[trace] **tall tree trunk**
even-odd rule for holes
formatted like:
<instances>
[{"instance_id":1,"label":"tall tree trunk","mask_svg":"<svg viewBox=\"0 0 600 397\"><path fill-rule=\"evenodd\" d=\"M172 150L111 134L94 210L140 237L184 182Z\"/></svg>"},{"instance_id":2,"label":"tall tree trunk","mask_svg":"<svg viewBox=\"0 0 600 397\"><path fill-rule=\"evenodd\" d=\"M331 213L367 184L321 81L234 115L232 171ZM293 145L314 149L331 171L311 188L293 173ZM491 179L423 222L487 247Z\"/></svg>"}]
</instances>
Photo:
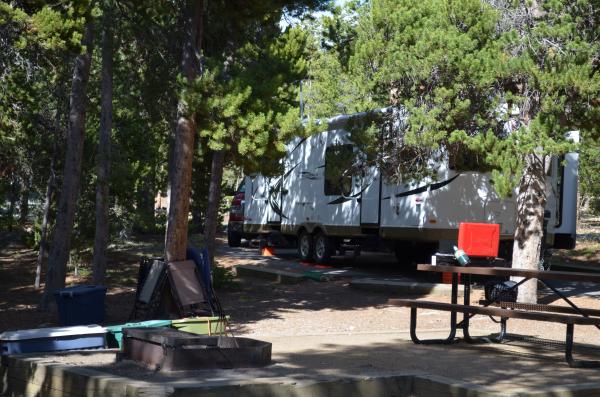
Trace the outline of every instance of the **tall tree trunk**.
<instances>
[{"instance_id":1,"label":"tall tree trunk","mask_svg":"<svg viewBox=\"0 0 600 397\"><path fill-rule=\"evenodd\" d=\"M212 162L212 157L215 152L204 148L203 155L198 158L194 159L193 166L191 211L192 213L192 223L198 232L204 235L205 231L206 214L207 208L210 183L207 184L207 177L210 173ZM197 144L197 150L200 150L201 145Z\"/></svg>"},{"instance_id":2,"label":"tall tree trunk","mask_svg":"<svg viewBox=\"0 0 600 397\"><path fill-rule=\"evenodd\" d=\"M196 130L195 109L190 109L184 99L180 99L178 105L177 122L170 174L170 187L169 208L165 240L165 261L173 261L184 260L186 256L189 209L190 199L192 163ZM185 35L182 56L181 70L189 86L200 75L200 66L198 56L201 46L203 1L188 0L184 13Z\"/></svg>"},{"instance_id":3,"label":"tall tree trunk","mask_svg":"<svg viewBox=\"0 0 600 397\"><path fill-rule=\"evenodd\" d=\"M56 171L57 163L60 151L59 147L63 137L61 121L65 113L66 108L62 106L64 97L64 90L59 89L57 96L56 109L53 132L52 149L52 153L46 190L40 233L39 249L36 264L36 274L34 284L35 288L40 288L42 275L49 247L48 240L48 230L50 225L52 212L52 202L56 188Z\"/></svg>"},{"instance_id":4,"label":"tall tree trunk","mask_svg":"<svg viewBox=\"0 0 600 397\"><path fill-rule=\"evenodd\" d=\"M51 159L50 170L48 178L43 211L43 217L41 227L40 235L39 250L36 265L36 274L34 283L35 288L39 288L41 283L41 277L44 261L48 248L48 228L51 210L52 198L54 192L56 175L55 176L56 159L58 148L55 146L53 154Z\"/></svg>"},{"instance_id":5,"label":"tall tree trunk","mask_svg":"<svg viewBox=\"0 0 600 397\"><path fill-rule=\"evenodd\" d=\"M153 233L155 230L155 203L156 193L152 181L154 181L154 175L148 175L142 182L137 193L136 206L137 206L136 211L139 216L139 223L138 227L141 228L144 233Z\"/></svg>"},{"instance_id":6,"label":"tall tree trunk","mask_svg":"<svg viewBox=\"0 0 600 397\"><path fill-rule=\"evenodd\" d=\"M215 240L218 223L218 211L220 203L221 193L221 185L222 181L225 152L223 150L219 151L213 152L211 170L211 176L210 181L208 203L205 226L204 233L205 247L208 251L210 264L214 264L215 248Z\"/></svg>"},{"instance_id":7,"label":"tall tree trunk","mask_svg":"<svg viewBox=\"0 0 600 397\"><path fill-rule=\"evenodd\" d=\"M29 212L29 206L30 186L29 177L23 179L23 183L21 187L20 195L19 216L19 221L20 225L24 225L26 223Z\"/></svg>"},{"instance_id":8,"label":"tall tree trunk","mask_svg":"<svg viewBox=\"0 0 600 397\"><path fill-rule=\"evenodd\" d=\"M10 192L10 199L9 210L7 215L8 219L8 231L12 231L13 227L15 208L19 197L20 185L17 178L13 178L11 185Z\"/></svg>"},{"instance_id":9,"label":"tall tree trunk","mask_svg":"<svg viewBox=\"0 0 600 397\"><path fill-rule=\"evenodd\" d=\"M544 212L546 204L546 184L545 157L531 154L526 157L525 169L518 186L517 205L517 226L515 231L512 264L512 268L530 269L537 270L539 265L542 243L544 235L543 230ZM518 288L518 301L525 303L537 303L537 280L529 280ZM516 282L522 278L514 278Z\"/></svg>"},{"instance_id":10,"label":"tall tree trunk","mask_svg":"<svg viewBox=\"0 0 600 397\"><path fill-rule=\"evenodd\" d=\"M77 56L75 60L69 103L69 123L63 175L63 180L58 203L56 220L49 257L44 294L40 303L40 309L48 309L54 291L65 286L66 268L71 242L71 237L77 200L79 194L83 151L87 97L86 93L90 70L93 40L93 24L91 18L86 23L84 35L82 41L85 51Z\"/></svg>"},{"instance_id":11,"label":"tall tree trunk","mask_svg":"<svg viewBox=\"0 0 600 397\"><path fill-rule=\"evenodd\" d=\"M96 201L96 220L93 256L93 283L97 285L103 285L105 281L106 265L107 260L106 253L109 237L109 208L110 204L109 187L111 153L112 111L113 55L112 11L109 3L105 0L103 10L102 60L101 85L101 110L98 149Z\"/></svg>"}]
</instances>

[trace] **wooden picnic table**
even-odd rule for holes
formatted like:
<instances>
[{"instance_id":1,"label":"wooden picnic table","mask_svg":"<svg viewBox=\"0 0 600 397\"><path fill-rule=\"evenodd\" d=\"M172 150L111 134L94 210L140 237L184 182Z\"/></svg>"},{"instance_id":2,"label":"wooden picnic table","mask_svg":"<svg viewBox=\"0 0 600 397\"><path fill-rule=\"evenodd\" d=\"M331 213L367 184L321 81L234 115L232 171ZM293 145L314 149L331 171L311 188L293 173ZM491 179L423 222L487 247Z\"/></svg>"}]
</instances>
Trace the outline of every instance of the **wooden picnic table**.
<instances>
[{"instance_id":1,"label":"wooden picnic table","mask_svg":"<svg viewBox=\"0 0 600 397\"><path fill-rule=\"evenodd\" d=\"M448 344L456 342L456 329L462 329L464 340L470 343L494 342L501 343L506 337L506 323L509 318L517 318L536 321L542 321L566 324L567 329L566 336L565 357L568 364L573 367L600 367L600 361L592 361L574 360L572 355L573 343L574 325L592 325L600 329L600 310L585 309L579 307L548 281L595 282L600 284L600 274L581 272L547 271L499 267L462 266L418 264L417 269L423 271L452 273L452 283L451 304L445 303L411 299L390 299L389 304L411 308L411 338L414 343L425 344L443 343ZM532 279L537 279L569 305L568 307L555 305L527 304L509 301L496 301L479 300L477 307L471 304L470 295L473 275L496 277L521 277L523 278L508 290L516 289L526 281ZM417 314L417 309L426 309L446 311L450 311L450 335L444 339L421 340L416 336ZM500 317L500 333L495 337L483 337L475 338L470 335L469 328L469 319L475 315L484 315ZM458 304L458 295L459 273L464 284L463 304ZM457 323L457 313L463 313L463 320Z\"/></svg>"},{"instance_id":2,"label":"wooden picnic table","mask_svg":"<svg viewBox=\"0 0 600 397\"><path fill-rule=\"evenodd\" d=\"M587 281L600 283L600 273L576 272L554 271L546 270L548 271L501 267L486 267L464 266L438 265L420 264L416 268L422 271L445 272L461 274L480 275L488 276L509 277L513 276L518 277L535 278L541 280L579 281Z\"/></svg>"}]
</instances>

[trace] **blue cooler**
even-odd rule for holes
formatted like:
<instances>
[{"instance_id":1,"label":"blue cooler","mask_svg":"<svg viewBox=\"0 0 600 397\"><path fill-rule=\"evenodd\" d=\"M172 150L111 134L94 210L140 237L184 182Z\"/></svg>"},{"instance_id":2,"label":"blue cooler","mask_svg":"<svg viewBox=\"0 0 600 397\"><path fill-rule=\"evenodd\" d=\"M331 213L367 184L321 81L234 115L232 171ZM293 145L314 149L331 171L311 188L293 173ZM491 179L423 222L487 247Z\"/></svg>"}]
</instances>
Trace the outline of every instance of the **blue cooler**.
<instances>
[{"instance_id":1,"label":"blue cooler","mask_svg":"<svg viewBox=\"0 0 600 397\"><path fill-rule=\"evenodd\" d=\"M14 331L8 331L0 334L0 355L57 351L83 349L93 349L104 348L105 344L106 329L97 325L84 326L45 328Z\"/></svg>"},{"instance_id":2,"label":"blue cooler","mask_svg":"<svg viewBox=\"0 0 600 397\"><path fill-rule=\"evenodd\" d=\"M98 324L104 322L105 301L105 297L107 289L105 286L85 285L80 285L59 290L54 293L58 308L59 320L59 324L65 326L94 324Z\"/></svg>"}]
</instances>

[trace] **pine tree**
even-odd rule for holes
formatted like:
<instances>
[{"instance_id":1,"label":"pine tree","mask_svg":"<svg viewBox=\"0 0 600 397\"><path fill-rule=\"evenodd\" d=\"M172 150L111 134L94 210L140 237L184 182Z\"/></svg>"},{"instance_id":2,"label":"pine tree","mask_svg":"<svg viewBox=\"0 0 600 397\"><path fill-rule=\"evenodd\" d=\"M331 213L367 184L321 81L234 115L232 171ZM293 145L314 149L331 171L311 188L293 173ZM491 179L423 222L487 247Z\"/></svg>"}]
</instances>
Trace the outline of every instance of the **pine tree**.
<instances>
[{"instance_id":1,"label":"pine tree","mask_svg":"<svg viewBox=\"0 0 600 397\"><path fill-rule=\"evenodd\" d=\"M206 139L208 148L213 149L210 186L205 226L205 243L212 259L214 252L214 241L218 220L218 207L221 201L222 166L227 159L234 159L249 170L273 168L283 151L283 141L299 126L291 120L297 118L297 100L296 81L305 75L306 66L302 59L305 37L299 29L289 29L283 34L278 24L284 12L302 14L311 7L318 7L326 3L318 0L270 1L236 7L230 2L213 1L207 4L203 33L206 37L202 45L203 74L184 90L182 98L192 113L201 139ZM182 211L177 217L181 222L177 228L177 255L166 259L181 258L185 253L188 209L178 205L170 210L174 202L172 198L168 212ZM191 170L191 158L185 167L178 167L171 179ZM227 37L229 40L209 40L215 37ZM172 239L167 229L167 243ZM169 215L169 223L176 218ZM177 151L172 156L177 159Z\"/></svg>"},{"instance_id":2,"label":"pine tree","mask_svg":"<svg viewBox=\"0 0 600 397\"><path fill-rule=\"evenodd\" d=\"M193 153L196 130L195 110L183 96L179 101L178 105L177 124L173 151L172 168L170 172L169 209L167 227L165 238L165 260L170 261L185 260L186 255L189 207L189 201L191 194L191 177ZM204 1L187 1L183 11L184 27L184 36L181 66L184 87L189 90L200 73L199 56L203 31L203 22Z\"/></svg>"},{"instance_id":3,"label":"pine tree","mask_svg":"<svg viewBox=\"0 0 600 397\"><path fill-rule=\"evenodd\" d=\"M93 43L93 20L90 15L87 20L84 34L81 43L84 50L75 59L70 97L69 122L62 183L58 202L56 223L50 249L44 294L40 306L43 308L47 308L55 291L65 286L67 263L69 258L71 245L71 235L73 227L77 202L80 191L87 98L87 84L89 80Z\"/></svg>"},{"instance_id":4,"label":"pine tree","mask_svg":"<svg viewBox=\"0 0 600 397\"><path fill-rule=\"evenodd\" d=\"M550 2L489 0L419 1L374 0L360 10L361 15L356 26L357 36L345 78L358 88L352 101L360 111L390 105L403 107L408 115L408 128L403 136L387 137L393 141L380 142L378 134L372 134L371 146L387 151L380 157L387 159L383 168L399 178L407 179L404 149L422 154L421 165L413 177L429 173L425 162L432 151L442 147L446 150L479 153L492 172L496 190L503 194L517 194L517 224L513 254L513 267L538 268L546 200L546 172L550 156L560 155L575 148L565 137L568 130L592 131L599 120L598 96L600 92L598 22L598 3L591 1L558 0ZM519 290L520 301L536 302L536 283L529 283ZM414 164L414 155L408 159Z\"/></svg>"},{"instance_id":5,"label":"pine tree","mask_svg":"<svg viewBox=\"0 0 600 397\"><path fill-rule=\"evenodd\" d=\"M4 176L0 180L0 185L12 180L12 191L17 194L17 183L28 190L22 190L21 214L25 215L28 194L46 192L35 285L39 286L44 258L47 251L46 243L56 179L54 172L61 165L62 141L66 124L68 84L72 77L71 61L81 50L82 36L90 8L87 1L63 2L60 6L43 2L30 3L0 2L0 70L0 171ZM61 284L60 277L56 278L56 268L53 264L51 289ZM58 274L62 265L58 264ZM62 225L66 224L62 216ZM63 239L69 239L68 233Z\"/></svg>"},{"instance_id":6,"label":"pine tree","mask_svg":"<svg viewBox=\"0 0 600 397\"><path fill-rule=\"evenodd\" d=\"M108 0L103 3L102 32L102 42L101 91L101 109L98 148L97 180L96 197L96 222L93 253L93 283L97 285L104 285L107 259L106 254L109 238L109 209L110 205L109 194L110 154L112 133L113 91L113 12L111 2Z\"/></svg>"}]
</instances>

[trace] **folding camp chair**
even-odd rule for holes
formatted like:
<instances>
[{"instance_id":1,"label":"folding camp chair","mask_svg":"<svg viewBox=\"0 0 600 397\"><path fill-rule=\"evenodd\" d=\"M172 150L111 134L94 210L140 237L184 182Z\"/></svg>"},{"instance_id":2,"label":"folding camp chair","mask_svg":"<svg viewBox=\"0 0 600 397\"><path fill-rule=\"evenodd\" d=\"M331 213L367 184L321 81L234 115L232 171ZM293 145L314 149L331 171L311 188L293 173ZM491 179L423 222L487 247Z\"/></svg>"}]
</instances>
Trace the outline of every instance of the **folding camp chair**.
<instances>
[{"instance_id":1,"label":"folding camp chair","mask_svg":"<svg viewBox=\"0 0 600 397\"><path fill-rule=\"evenodd\" d=\"M167 263L167 271L173 297L178 307L179 313L182 317L204 315L213 315L201 283L196 264L194 261L190 260Z\"/></svg>"},{"instance_id":2,"label":"folding camp chair","mask_svg":"<svg viewBox=\"0 0 600 397\"><path fill-rule=\"evenodd\" d=\"M129 321L136 319L146 320L154 318L160 306L166 279L166 265L162 258L143 258L140 263L134 307L129 317Z\"/></svg>"},{"instance_id":3,"label":"folding camp chair","mask_svg":"<svg viewBox=\"0 0 600 397\"><path fill-rule=\"evenodd\" d=\"M206 299L209 304L213 314L220 312L220 305L213 288L212 279L211 268L208 257L208 252L206 248L198 249L190 247L186 251L186 257L188 260L192 260L196 263L197 269L203 289L205 293Z\"/></svg>"}]
</instances>

